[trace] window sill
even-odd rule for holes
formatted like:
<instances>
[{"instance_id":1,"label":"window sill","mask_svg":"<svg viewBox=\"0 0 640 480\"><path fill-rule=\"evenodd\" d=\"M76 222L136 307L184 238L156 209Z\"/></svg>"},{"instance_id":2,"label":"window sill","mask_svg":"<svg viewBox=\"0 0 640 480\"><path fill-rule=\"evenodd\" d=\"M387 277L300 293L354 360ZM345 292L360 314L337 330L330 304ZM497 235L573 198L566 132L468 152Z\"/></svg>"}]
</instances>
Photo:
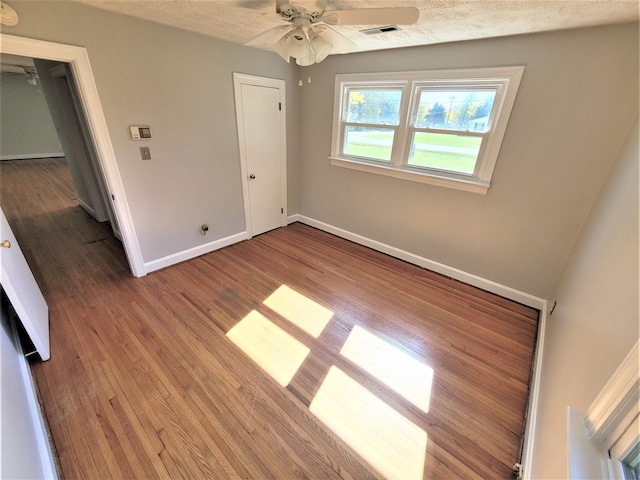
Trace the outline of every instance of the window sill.
<instances>
[{"instance_id":1,"label":"window sill","mask_svg":"<svg viewBox=\"0 0 640 480\"><path fill-rule=\"evenodd\" d=\"M485 195L490 187L490 183L474 178L457 178L430 172L424 172L398 167L372 164L330 156L331 165L361 171L382 175L405 180L428 184L465 191Z\"/></svg>"}]
</instances>

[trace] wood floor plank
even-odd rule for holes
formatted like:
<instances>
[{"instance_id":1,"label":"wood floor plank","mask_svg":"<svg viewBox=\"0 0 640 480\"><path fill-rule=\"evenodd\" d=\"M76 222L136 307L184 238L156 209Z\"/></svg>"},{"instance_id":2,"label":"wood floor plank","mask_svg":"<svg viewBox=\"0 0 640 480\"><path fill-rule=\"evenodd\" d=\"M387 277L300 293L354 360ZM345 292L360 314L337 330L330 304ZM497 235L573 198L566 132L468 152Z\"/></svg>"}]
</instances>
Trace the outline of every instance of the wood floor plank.
<instances>
[{"instance_id":1,"label":"wood floor plank","mask_svg":"<svg viewBox=\"0 0 640 480\"><path fill-rule=\"evenodd\" d=\"M383 404L427 435L422 479L511 478L511 467L519 458L538 319L538 311L298 223L136 279L131 276L122 247L107 224L97 224L79 205L64 158L0 162L0 202L49 305L52 355L49 361L31 363L64 478L237 478L380 479L384 476L357 453L362 448L332 431L309 408L332 368L341 371L377 399L368 404ZM251 311L259 312L275 331L282 331L311 350L285 387L281 386L226 335ZM360 364L356 352L342 356L341 350L356 325L434 370L427 413L383 383L373 372L390 367L393 357L380 348ZM294 290L291 305L279 305ZM389 460L406 461L399 452ZM349 407L356 399L340 398ZM290 318L308 311L311 317ZM313 303L323 307L314 313Z\"/></svg>"}]
</instances>

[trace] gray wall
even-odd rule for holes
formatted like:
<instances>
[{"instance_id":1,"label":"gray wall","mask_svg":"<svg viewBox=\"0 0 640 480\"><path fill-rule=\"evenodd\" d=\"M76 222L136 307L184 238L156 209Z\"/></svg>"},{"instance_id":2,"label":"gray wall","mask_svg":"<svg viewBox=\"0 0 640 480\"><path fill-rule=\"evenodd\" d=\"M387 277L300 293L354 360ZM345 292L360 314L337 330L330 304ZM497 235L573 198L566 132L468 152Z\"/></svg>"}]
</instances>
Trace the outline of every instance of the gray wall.
<instances>
[{"instance_id":1,"label":"gray wall","mask_svg":"<svg viewBox=\"0 0 640 480\"><path fill-rule=\"evenodd\" d=\"M638 25L633 24L330 57L319 65L304 69L303 77L310 73L314 82L297 88L297 67L284 63L274 54L72 3L14 1L22 22L4 32L87 47L145 262L158 259L244 230L243 209L232 84L232 71L286 79L288 86L288 214L299 213L542 298L547 298L627 129L638 111ZM527 66L494 174L493 185L486 196L333 167L329 163L334 73L498 66L521 65ZM127 127L131 124L150 124L155 138L149 140L153 161L140 161L138 147L146 142L131 141ZM207 238L199 235L200 224L209 223L212 232Z\"/></svg>"},{"instance_id":2,"label":"gray wall","mask_svg":"<svg viewBox=\"0 0 640 480\"><path fill-rule=\"evenodd\" d=\"M52 156L63 156L62 149L49 112L40 84L36 86L28 84L26 76L12 75L4 73L0 75L0 159L37 158Z\"/></svg>"},{"instance_id":3,"label":"gray wall","mask_svg":"<svg viewBox=\"0 0 640 480\"><path fill-rule=\"evenodd\" d=\"M545 340L538 418L532 467L533 478L567 478L567 452L566 407L570 405L582 412L586 411L639 337L639 292L638 269L639 221L638 164L639 152L638 122L637 119L602 188L556 285L552 298L557 299L557 306L552 316L548 318Z\"/></svg>"},{"instance_id":4,"label":"gray wall","mask_svg":"<svg viewBox=\"0 0 640 480\"><path fill-rule=\"evenodd\" d=\"M585 410L637 337L638 265L637 136L631 135L621 154L617 154L638 112L638 24L632 24L331 57L320 64L303 70L303 78L310 72L313 82L297 88L297 69L272 54L76 4L12 0L22 22L2 32L87 47L145 262L244 230L243 209L232 84L233 71L287 80L288 109L289 211L317 219L542 298L558 298L558 308L548 324L534 468L535 476L564 476L565 403ZM526 65L526 69L488 195L484 196L333 167L329 163L334 75L338 73L497 66ZM148 142L154 160L140 161L137 147L145 143L129 140L129 124L150 124L155 138ZM205 221L213 233L203 239L197 229Z\"/></svg>"},{"instance_id":5,"label":"gray wall","mask_svg":"<svg viewBox=\"0 0 640 480\"><path fill-rule=\"evenodd\" d=\"M209 37L68 2L13 1L12 5L20 16L19 26L2 29L4 33L81 46L87 49L145 263L245 230L235 115L232 72L239 72L287 80L288 174L288 208L291 213L297 210L297 82L296 67L280 60L276 54L217 40ZM154 138L146 143L130 140L128 125L149 124ZM141 145L150 146L152 161L141 161L139 151ZM202 222L211 226L207 237L199 235Z\"/></svg>"},{"instance_id":6,"label":"gray wall","mask_svg":"<svg viewBox=\"0 0 640 480\"><path fill-rule=\"evenodd\" d=\"M577 30L330 57L319 65L310 67L313 82L301 88L299 213L542 298L548 298L571 247L621 143L638 111L638 25L625 25ZM497 163L492 186L486 196L330 166L329 160L335 74L340 73L483 67L523 64L526 68Z\"/></svg>"}]
</instances>

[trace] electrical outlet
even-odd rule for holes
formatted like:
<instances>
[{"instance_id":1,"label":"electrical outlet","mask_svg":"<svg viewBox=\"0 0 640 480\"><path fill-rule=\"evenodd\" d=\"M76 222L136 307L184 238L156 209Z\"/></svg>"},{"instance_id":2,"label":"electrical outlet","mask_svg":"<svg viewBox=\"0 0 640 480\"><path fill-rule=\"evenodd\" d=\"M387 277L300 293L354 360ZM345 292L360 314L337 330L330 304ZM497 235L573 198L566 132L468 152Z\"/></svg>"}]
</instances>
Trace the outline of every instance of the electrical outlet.
<instances>
[{"instance_id":1,"label":"electrical outlet","mask_svg":"<svg viewBox=\"0 0 640 480\"><path fill-rule=\"evenodd\" d=\"M209 230L209 229L208 225L204 224L201 227L201 235L203 236L207 234Z\"/></svg>"},{"instance_id":2,"label":"electrical outlet","mask_svg":"<svg viewBox=\"0 0 640 480\"><path fill-rule=\"evenodd\" d=\"M140 147L140 152L142 161L143 160L151 160L151 156L149 147Z\"/></svg>"}]
</instances>

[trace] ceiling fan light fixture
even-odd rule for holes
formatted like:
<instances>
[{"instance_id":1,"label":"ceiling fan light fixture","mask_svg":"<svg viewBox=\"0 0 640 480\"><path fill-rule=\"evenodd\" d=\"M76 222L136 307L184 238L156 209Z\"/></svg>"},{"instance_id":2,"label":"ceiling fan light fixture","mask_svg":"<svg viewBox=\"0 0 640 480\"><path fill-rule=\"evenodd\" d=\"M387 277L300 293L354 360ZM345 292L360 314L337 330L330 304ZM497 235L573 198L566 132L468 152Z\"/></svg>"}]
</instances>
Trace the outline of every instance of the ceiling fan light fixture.
<instances>
[{"instance_id":1,"label":"ceiling fan light fixture","mask_svg":"<svg viewBox=\"0 0 640 480\"><path fill-rule=\"evenodd\" d=\"M324 38L317 34L310 40L310 45L312 50L315 57L315 61L318 63L324 60L331 52L333 48L332 44L325 40Z\"/></svg>"},{"instance_id":2,"label":"ceiling fan light fixture","mask_svg":"<svg viewBox=\"0 0 640 480\"><path fill-rule=\"evenodd\" d=\"M16 26L19 22L18 15L14 8L9 5L4 1L0 1L0 25L5 26Z\"/></svg>"},{"instance_id":3,"label":"ceiling fan light fixture","mask_svg":"<svg viewBox=\"0 0 640 480\"><path fill-rule=\"evenodd\" d=\"M419 20L420 12L416 7L401 7L345 9L327 9L329 0L275 0L276 12L288 25L279 25L260 34L249 41L247 45L264 48L267 44L287 62L293 57L299 65L309 65L323 61L329 54L343 54L358 51L356 44L334 27L352 25L387 25L365 30L364 33L384 33L400 29L395 25L413 25Z\"/></svg>"},{"instance_id":4,"label":"ceiling fan light fixture","mask_svg":"<svg viewBox=\"0 0 640 480\"><path fill-rule=\"evenodd\" d=\"M288 39L288 35L284 35L284 36L280 38L277 43L273 45L272 50L274 51L282 58L283 58L288 64L290 60L290 56L286 47L286 43Z\"/></svg>"},{"instance_id":5,"label":"ceiling fan light fixture","mask_svg":"<svg viewBox=\"0 0 640 480\"><path fill-rule=\"evenodd\" d=\"M309 66L313 64L317 61L314 57L313 54L309 55L296 59L296 61L297 65L302 66Z\"/></svg>"},{"instance_id":6,"label":"ceiling fan light fixture","mask_svg":"<svg viewBox=\"0 0 640 480\"><path fill-rule=\"evenodd\" d=\"M285 42L285 52L291 57L298 59L308 55L309 53L309 44L307 36L302 27L292 30Z\"/></svg>"}]
</instances>

